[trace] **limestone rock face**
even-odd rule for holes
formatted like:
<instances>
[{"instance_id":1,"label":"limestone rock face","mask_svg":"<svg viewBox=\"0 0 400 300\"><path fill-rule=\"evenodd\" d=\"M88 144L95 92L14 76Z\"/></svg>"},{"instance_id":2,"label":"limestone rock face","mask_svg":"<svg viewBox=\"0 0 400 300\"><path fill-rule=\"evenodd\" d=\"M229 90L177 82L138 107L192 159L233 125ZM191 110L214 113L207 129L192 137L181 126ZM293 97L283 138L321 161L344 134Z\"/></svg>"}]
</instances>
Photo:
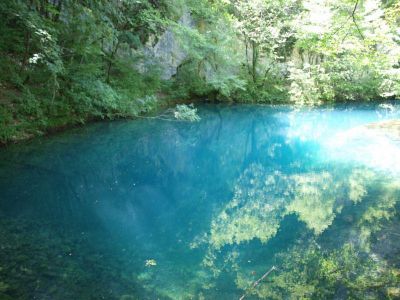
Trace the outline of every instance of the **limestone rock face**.
<instances>
[{"instance_id":1,"label":"limestone rock face","mask_svg":"<svg viewBox=\"0 0 400 300\"><path fill-rule=\"evenodd\" d=\"M171 28L169 28L161 36L158 41L153 48L148 49L148 54L152 57L154 61L160 64L161 68L161 78L165 80L169 79L177 73L177 69L187 56L187 53L180 44L179 41ZM192 29L195 25L195 23L189 12L184 12L178 22L180 25L185 26Z\"/></svg>"}]
</instances>

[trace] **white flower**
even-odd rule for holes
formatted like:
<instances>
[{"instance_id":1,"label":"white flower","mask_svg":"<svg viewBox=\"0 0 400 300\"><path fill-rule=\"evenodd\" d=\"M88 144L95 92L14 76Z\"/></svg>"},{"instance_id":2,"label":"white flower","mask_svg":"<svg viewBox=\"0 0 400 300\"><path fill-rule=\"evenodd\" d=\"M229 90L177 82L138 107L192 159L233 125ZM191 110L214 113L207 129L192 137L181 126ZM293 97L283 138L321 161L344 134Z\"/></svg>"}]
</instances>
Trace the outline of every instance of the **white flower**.
<instances>
[{"instance_id":1,"label":"white flower","mask_svg":"<svg viewBox=\"0 0 400 300\"><path fill-rule=\"evenodd\" d=\"M34 57L29 58L29 63L32 64L36 64L39 60L43 58L43 55L39 53L36 53L32 56Z\"/></svg>"},{"instance_id":2,"label":"white flower","mask_svg":"<svg viewBox=\"0 0 400 300\"><path fill-rule=\"evenodd\" d=\"M52 38L50 34L45 30L41 29L37 29L36 32L36 34L40 36L43 40L51 40Z\"/></svg>"}]
</instances>

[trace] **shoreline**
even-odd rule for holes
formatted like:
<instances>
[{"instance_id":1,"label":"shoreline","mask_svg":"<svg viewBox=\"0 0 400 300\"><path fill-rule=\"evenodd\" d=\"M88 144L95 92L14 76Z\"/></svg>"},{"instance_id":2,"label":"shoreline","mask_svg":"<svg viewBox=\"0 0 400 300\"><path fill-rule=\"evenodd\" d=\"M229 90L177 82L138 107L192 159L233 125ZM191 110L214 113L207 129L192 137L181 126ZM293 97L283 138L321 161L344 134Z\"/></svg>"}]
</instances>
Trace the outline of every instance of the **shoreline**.
<instances>
[{"instance_id":1,"label":"shoreline","mask_svg":"<svg viewBox=\"0 0 400 300\"><path fill-rule=\"evenodd\" d=\"M205 99L195 98L191 100L172 100L166 101L162 99L159 99L159 105L152 110L136 115L118 116L110 118L93 117L88 119L83 122L76 121L56 126L50 126L42 130L39 130L35 133L20 132L22 133L15 138L7 141L3 140L0 140L0 149L9 147L9 146L28 142L39 137L50 137L57 134L71 129L80 128L98 122L109 122L125 120L133 120L140 119L144 117L150 117L155 115L163 110L170 108L178 104L206 104L217 105L221 104L232 105L250 105L273 106L288 106L296 108L296 105L290 102L268 103L256 103L258 102L251 103L235 101L226 102L213 99ZM315 106L302 106L302 108L325 107L331 107L350 104L355 105L362 105L373 104L378 105L384 103L392 103L400 100L390 99L378 99L371 101L353 101L335 102L331 103L326 102ZM366 124L367 127L370 124Z\"/></svg>"}]
</instances>

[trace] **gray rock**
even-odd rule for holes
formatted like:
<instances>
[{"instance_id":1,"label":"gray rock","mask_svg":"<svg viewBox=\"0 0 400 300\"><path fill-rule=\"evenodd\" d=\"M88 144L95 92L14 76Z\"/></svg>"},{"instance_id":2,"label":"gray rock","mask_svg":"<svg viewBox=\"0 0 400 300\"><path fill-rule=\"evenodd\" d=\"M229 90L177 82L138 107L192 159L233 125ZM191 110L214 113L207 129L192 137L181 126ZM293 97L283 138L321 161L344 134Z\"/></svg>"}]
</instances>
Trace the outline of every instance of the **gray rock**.
<instances>
[{"instance_id":1,"label":"gray rock","mask_svg":"<svg viewBox=\"0 0 400 300\"><path fill-rule=\"evenodd\" d=\"M186 58L188 54L182 46L172 28L168 28L160 37L154 47L147 47L144 52L146 58L144 63L138 69L143 72L151 65L158 64L161 68L161 79L167 80L177 73L177 69ZM189 12L185 11L177 23L188 28L195 28L195 23Z\"/></svg>"}]
</instances>

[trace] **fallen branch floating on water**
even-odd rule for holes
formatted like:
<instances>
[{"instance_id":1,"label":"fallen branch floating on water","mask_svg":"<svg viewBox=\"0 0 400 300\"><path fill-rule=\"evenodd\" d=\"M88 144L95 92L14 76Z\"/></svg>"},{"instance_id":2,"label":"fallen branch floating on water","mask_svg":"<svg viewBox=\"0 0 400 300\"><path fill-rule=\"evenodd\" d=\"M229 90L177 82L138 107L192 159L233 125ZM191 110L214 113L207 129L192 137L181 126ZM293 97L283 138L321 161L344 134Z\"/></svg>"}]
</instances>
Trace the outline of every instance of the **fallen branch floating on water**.
<instances>
[{"instance_id":1,"label":"fallen branch floating on water","mask_svg":"<svg viewBox=\"0 0 400 300\"><path fill-rule=\"evenodd\" d=\"M163 113L157 116L143 116L137 115L136 117L148 119L155 119L167 121L174 121L179 122L184 121L195 122L200 121L201 118L198 116L197 112L197 108L195 108L193 104L188 105L184 104L180 104L182 105L176 105L176 106L173 110L172 108L167 110Z\"/></svg>"},{"instance_id":2,"label":"fallen branch floating on water","mask_svg":"<svg viewBox=\"0 0 400 300\"><path fill-rule=\"evenodd\" d=\"M273 267L265 273L264 273L262 277L261 277L256 281L253 283L251 287L244 291L246 292L241 296L239 300L243 300L246 296L247 295L249 290L252 289L253 289L264 279L273 271L277 269L275 266L271 266Z\"/></svg>"}]
</instances>

